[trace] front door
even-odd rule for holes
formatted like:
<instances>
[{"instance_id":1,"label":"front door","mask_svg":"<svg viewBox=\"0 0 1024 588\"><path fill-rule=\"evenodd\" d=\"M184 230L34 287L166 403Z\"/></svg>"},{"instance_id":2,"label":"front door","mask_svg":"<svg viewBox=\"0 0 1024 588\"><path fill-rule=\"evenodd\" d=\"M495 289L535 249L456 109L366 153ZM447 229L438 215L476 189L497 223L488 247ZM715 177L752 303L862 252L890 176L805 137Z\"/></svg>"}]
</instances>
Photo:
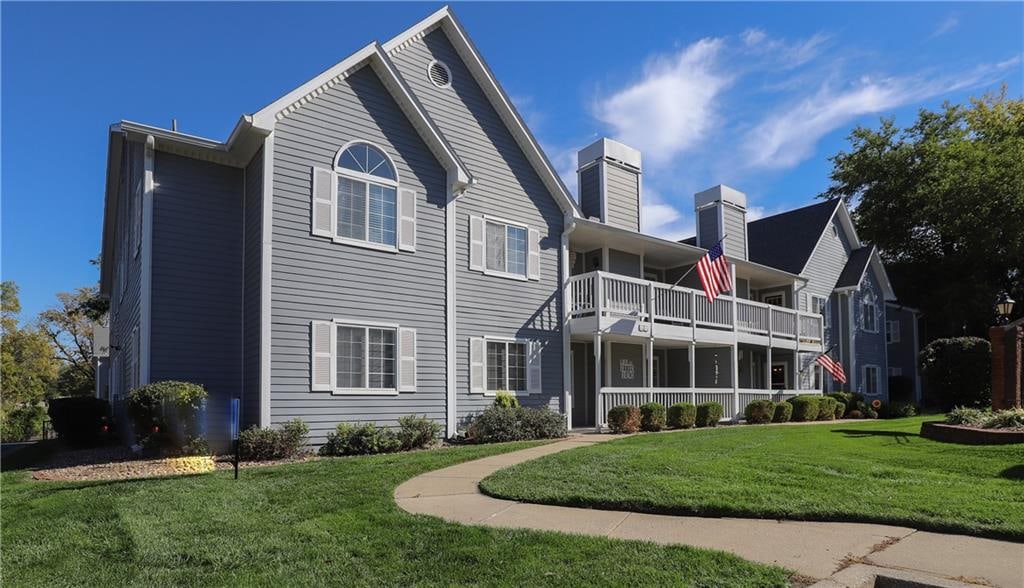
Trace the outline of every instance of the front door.
<instances>
[{"instance_id":1,"label":"front door","mask_svg":"<svg viewBox=\"0 0 1024 588\"><path fill-rule=\"evenodd\" d=\"M773 362L771 370L771 388L774 390L783 390L788 389L788 375L787 364L783 362Z\"/></svg>"},{"instance_id":2,"label":"front door","mask_svg":"<svg viewBox=\"0 0 1024 588\"><path fill-rule=\"evenodd\" d=\"M592 353L592 346L584 343L571 343L572 402L572 426L576 428L591 427L595 426L595 393L592 387L594 362Z\"/></svg>"}]
</instances>

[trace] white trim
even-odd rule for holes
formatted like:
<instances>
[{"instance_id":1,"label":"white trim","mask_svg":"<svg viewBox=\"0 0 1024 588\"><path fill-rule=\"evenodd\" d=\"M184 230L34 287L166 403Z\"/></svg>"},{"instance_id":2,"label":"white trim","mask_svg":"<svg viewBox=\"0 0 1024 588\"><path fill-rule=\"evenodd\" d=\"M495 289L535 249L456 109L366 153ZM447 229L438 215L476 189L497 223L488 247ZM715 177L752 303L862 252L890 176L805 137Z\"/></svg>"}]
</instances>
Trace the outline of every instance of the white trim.
<instances>
[{"instance_id":1,"label":"white trim","mask_svg":"<svg viewBox=\"0 0 1024 588\"><path fill-rule=\"evenodd\" d=\"M758 302L765 304L771 304L766 301L766 298L771 297L778 295L781 295L782 300L780 305L777 305L781 308L789 308L785 306L787 288L783 288L779 289L769 290L764 290L760 292L760 299Z\"/></svg>"},{"instance_id":2,"label":"white trim","mask_svg":"<svg viewBox=\"0 0 1024 588\"><path fill-rule=\"evenodd\" d=\"M601 206L601 222L607 225L608 217L607 179L607 167L606 162L603 158L598 161L600 171L599 178L599 195Z\"/></svg>"},{"instance_id":3,"label":"white trim","mask_svg":"<svg viewBox=\"0 0 1024 588\"><path fill-rule=\"evenodd\" d=\"M774 367L778 366L782 366L783 370L782 370L784 377L784 386L781 390L790 390L790 371L787 369L788 365L788 360L773 360L770 365L771 365L770 376L774 373ZM768 390L775 390L771 379L769 379L768 386ZM796 354L794 354L794 362L795 364Z\"/></svg>"},{"instance_id":4,"label":"white trim","mask_svg":"<svg viewBox=\"0 0 1024 588\"><path fill-rule=\"evenodd\" d=\"M260 402L259 421L260 427L269 427L271 422L272 322L271 280L273 248L273 195L274 137L272 133L265 137L263 142L262 193L260 296L260 373L259 396Z\"/></svg>"},{"instance_id":5,"label":"white trim","mask_svg":"<svg viewBox=\"0 0 1024 588\"><path fill-rule=\"evenodd\" d=\"M522 281L529 281L529 271L530 227L523 223L509 220L485 214L481 217L483 221L483 265L482 273L489 276ZM505 226L505 266L507 271L509 258L508 253L508 234L507 230L509 226L521 229L526 232L524 241L525 247L524 252L524 274L518 274L505 271L488 269L488 243L486 230L488 222Z\"/></svg>"},{"instance_id":6,"label":"white trim","mask_svg":"<svg viewBox=\"0 0 1024 588\"><path fill-rule=\"evenodd\" d=\"M529 377L531 346L534 340L513 337L484 335L482 338L484 344L482 362L483 368L483 396L488 397L495 397L497 390L491 391L488 386L488 343L495 342L505 343L505 370L504 383L508 386L510 364L508 360L508 348L507 343L515 343L524 345L525 348L524 353L524 384L527 388L520 390L510 390L506 388L505 391L512 393L517 396L530 396L528 385Z\"/></svg>"},{"instance_id":7,"label":"white trim","mask_svg":"<svg viewBox=\"0 0 1024 588\"><path fill-rule=\"evenodd\" d=\"M331 240L335 243L394 253L399 253L400 229L400 192L402 188L397 167L391 155L382 147L370 141L358 139L346 142L336 153L332 161L332 172L335 176L334 187L332 193L334 216L332 223L334 228ZM364 199L363 239L338 235L338 228L336 218L339 205L338 198L337 179L342 177L365 184ZM373 183L394 190L395 196L394 218L395 222L395 245L370 241L370 187ZM388 162L395 174L395 180L356 171L341 167L338 163L340 157L349 147L364 144L377 150Z\"/></svg>"},{"instance_id":8,"label":"white trim","mask_svg":"<svg viewBox=\"0 0 1024 588\"><path fill-rule=\"evenodd\" d=\"M881 368L875 364L864 364L861 368L861 374L863 379L864 387L863 391L861 393L865 396L878 396L882 394L882 389L880 380L881 376ZM867 391L867 383L869 380L867 371L869 368L875 370L875 377L874 381L876 388L875 392L873 394Z\"/></svg>"},{"instance_id":9,"label":"white trim","mask_svg":"<svg viewBox=\"0 0 1024 588\"><path fill-rule=\"evenodd\" d=\"M570 311L571 301L566 299L569 292L568 282L571 272L569 257L569 251L570 233L576 228L571 215L567 214L564 217L564 225L559 253L559 268L561 273L559 297L563 312L560 335L562 343L563 375L563 407L567 424L567 430L572 430L572 419L573 397L572 399L574 373L572 364L573 360L573 353L571 348L570 325L571 316Z\"/></svg>"},{"instance_id":10,"label":"white trim","mask_svg":"<svg viewBox=\"0 0 1024 588\"><path fill-rule=\"evenodd\" d=\"M857 377L856 362L856 332L854 321L854 298L851 294L847 294L848 323L849 345L849 359L850 365L848 386L850 390L856 392Z\"/></svg>"},{"instance_id":11,"label":"white trim","mask_svg":"<svg viewBox=\"0 0 1024 588\"><path fill-rule=\"evenodd\" d=\"M452 71L446 63L437 59L432 59L427 65L425 70L428 80L434 86L440 89L446 89L451 88L453 76ZM448 80L447 83L439 85L435 82L433 77L431 74L431 70L435 65L439 66L446 71Z\"/></svg>"},{"instance_id":12,"label":"white trim","mask_svg":"<svg viewBox=\"0 0 1024 588\"><path fill-rule=\"evenodd\" d=\"M456 284L457 242L456 237L457 207L457 193L450 187L445 213L445 328L446 338L446 436L452 439L457 433L457 380L457 324L456 303L457 289Z\"/></svg>"},{"instance_id":13,"label":"white trim","mask_svg":"<svg viewBox=\"0 0 1024 588\"><path fill-rule=\"evenodd\" d=\"M400 362L400 325L396 323L371 321L334 317L330 320L335 331L339 327L362 328L365 334L363 356L363 377L367 387L351 388L339 387L335 381L331 394L337 396L357 395L364 396L399 396ZM394 369L393 373L395 388L369 388L368 383L370 374L369 367L369 342L368 329L391 330L394 334ZM333 365L337 366L337 345L331 351L334 358Z\"/></svg>"},{"instance_id":14,"label":"white trim","mask_svg":"<svg viewBox=\"0 0 1024 588\"><path fill-rule=\"evenodd\" d=\"M142 221L140 245L142 252L140 284L140 313L139 324L141 328L139 335L139 349L136 350L139 356L139 381L141 385L148 384L150 380L151 364L152 290L152 249L154 190L155 139L149 135L146 140L144 150L142 208Z\"/></svg>"},{"instance_id":15,"label":"white trim","mask_svg":"<svg viewBox=\"0 0 1024 588\"><path fill-rule=\"evenodd\" d=\"M348 141L337 150L332 161L332 168L335 173L349 176L354 179L361 181L387 184L397 189L400 183L399 172L394 160L386 149L375 143L367 140L359 139ZM381 153L387 160L395 175L395 179L390 179L341 167L338 162L339 162L341 154L351 147L360 144L368 145Z\"/></svg>"}]
</instances>

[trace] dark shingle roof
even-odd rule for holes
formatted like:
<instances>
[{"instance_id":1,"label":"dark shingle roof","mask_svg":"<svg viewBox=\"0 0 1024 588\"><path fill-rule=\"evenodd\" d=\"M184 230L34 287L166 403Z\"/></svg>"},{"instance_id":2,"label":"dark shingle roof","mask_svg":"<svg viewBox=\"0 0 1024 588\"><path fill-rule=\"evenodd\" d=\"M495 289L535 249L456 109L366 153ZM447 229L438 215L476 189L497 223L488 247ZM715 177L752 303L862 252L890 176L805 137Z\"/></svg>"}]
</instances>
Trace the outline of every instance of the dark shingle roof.
<instances>
[{"instance_id":1,"label":"dark shingle roof","mask_svg":"<svg viewBox=\"0 0 1024 588\"><path fill-rule=\"evenodd\" d=\"M861 278L874 250L874 246L867 246L852 251L837 281L836 288L857 287L860 283Z\"/></svg>"},{"instance_id":2,"label":"dark shingle roof","mask_svg":"<svg viewBox=\"0 0 1024 588\"><path fill-rule=\"evenodd\" d=\"M750 261L782 270L797 275L803 270L828 222L832 217L839 203L839 199L834 199L790 211L763 218L747 224L748 249Z\"/></svg>"}]
</instances>

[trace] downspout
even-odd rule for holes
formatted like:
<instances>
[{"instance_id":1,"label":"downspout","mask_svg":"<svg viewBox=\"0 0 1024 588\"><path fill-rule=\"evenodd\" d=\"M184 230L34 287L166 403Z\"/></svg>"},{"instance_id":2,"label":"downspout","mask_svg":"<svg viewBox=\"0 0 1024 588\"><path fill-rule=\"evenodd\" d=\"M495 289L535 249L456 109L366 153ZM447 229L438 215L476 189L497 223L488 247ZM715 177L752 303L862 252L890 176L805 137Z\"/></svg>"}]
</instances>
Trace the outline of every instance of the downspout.
<instances>
[{"instance_id":1,"label":"downspout","mask_svg":"<svg viewBox=\"0 0 1024 588\"><path fill-rule=\"evenodd\" d=\"M456 228L457 216L456 203L476 181L471 179L468 183L458 180L456 171L449 171L449 195L445 211L445 295L446 391L445 436L450 439L457 435L457 347L456 343L457 333L456 310L456 266L457 260L456 237Z\"/></svg>"},{"instance_id":2,"label":"downspout","mask_svg":"<svg viewBox=\"0 0 1024 588\"><path fill-rule=\"evenodd\" d=\"M572 430L572 393L571 336L569 332L571 295L568 294L568 281L570 277L569 256L569 237L576 227L575 217L571 211L564 214L564 224L560 247L561 297L562 313L563 317L561 333L563 368L563 400L567 429Z\"/></svg>"}]
</instances>

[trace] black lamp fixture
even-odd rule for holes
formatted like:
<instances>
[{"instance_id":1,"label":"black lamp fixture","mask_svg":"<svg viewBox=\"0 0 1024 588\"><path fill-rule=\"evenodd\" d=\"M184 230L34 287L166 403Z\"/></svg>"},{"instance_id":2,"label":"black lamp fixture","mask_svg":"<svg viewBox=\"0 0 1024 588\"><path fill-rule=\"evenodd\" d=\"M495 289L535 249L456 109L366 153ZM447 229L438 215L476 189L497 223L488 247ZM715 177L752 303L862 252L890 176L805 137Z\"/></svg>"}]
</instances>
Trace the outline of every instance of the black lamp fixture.
<instances>
[{"instance_id":1,"label":"black lamp fixture","mask_svg":"<svg viewBox=\"0 0 1024 588\"><path fill-rule=\"evenodd\" d=\"M1015 302L1009 295L1008 293L1004 291L999 296L996 303L997 318L1000 324L1004 324L1008 322L1014 306Z\"/></svg>"}]
</instances>

